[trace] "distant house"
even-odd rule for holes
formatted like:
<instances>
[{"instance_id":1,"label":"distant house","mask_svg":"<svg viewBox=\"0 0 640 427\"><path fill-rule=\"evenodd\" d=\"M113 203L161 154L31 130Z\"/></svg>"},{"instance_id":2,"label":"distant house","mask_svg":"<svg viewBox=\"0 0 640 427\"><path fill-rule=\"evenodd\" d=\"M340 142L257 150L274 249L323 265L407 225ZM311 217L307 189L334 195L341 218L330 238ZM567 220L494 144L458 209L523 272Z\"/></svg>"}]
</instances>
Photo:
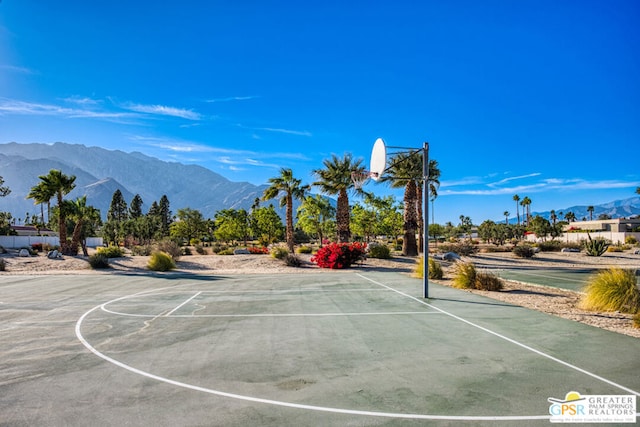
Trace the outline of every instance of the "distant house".
<instances>
[{"instance_id":1,"label":"distant house","mask_svg":"<svg viewBox=\"0 0 640 427\"><path fill-rule=\"evenodd\" d=\"M640 242L640 218L626 219L628 218L619 218L615 219L599 220L573 222L565 225L563 229L563 239L569 242L578 242L582 240L587 240L589 235L592 238L600 237L609 240L615 244L623 244L628 236L633 236Z\"/></svg>"}]
</instances>

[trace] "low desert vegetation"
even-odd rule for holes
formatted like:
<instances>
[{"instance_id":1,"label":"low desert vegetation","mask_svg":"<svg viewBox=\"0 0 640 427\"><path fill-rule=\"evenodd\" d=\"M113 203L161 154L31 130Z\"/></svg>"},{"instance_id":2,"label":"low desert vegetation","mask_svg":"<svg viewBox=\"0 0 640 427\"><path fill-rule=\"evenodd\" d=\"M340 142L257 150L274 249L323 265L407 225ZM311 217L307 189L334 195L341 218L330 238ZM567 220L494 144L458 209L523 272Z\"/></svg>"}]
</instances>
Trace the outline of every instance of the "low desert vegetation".
<instances>
[{"instance_id":1,"label":"low desert vegetation","mask_svg":"<svg viewBox=\"0 0 640 427\"><path fill-rule=\"evenodd\" d=\"M535 250L533 246L526 244L519 244L521 245L517 245L513 248L513 252L517 257L524 258L532 258L535 254Z\"/></svg>"},{"instance_id":2,"label":"low desert vegetation","mask_svg":"<svg viewBox=\"0 0 640 427\"><path fill-rule=\"evenodd\" d=\"M270 253L273 258L280 259L284 259L288 254L289 256L289 250L286 245L275 245L271 248Z\"/></svg>"},{"instance_id":3,"label":"low desert vegetation","mask_svg":"<svg viewBox=\"0 0 640 427\"><path fill-rule=\"evenodd\" d=\"M124 255L124 250L118 246L110 245L112 246L103 247L99 247L97 250L97 254L100 254L108 258L116 258L123 257Z\"/></svg>"},{"instance_id":4,"label":"low desert vegetation","mask_svg":"<svg viewBox=\"0 0 640 427\"><path fill-rule=\"evenodd\" d=\"M597 237L593 240L589 234L587 234L588 240L584 241L583 245L585 252L588 256L594 256L598 257L603 255L609 248L610 244L606 239Z\"/></svg>"},{"instance_id":5,"label":"low desert vegetation","mask_svg":"<svg viewBox=\"0 0 640 427\"><path fill-rule=\"evenodd\" d=\"M585 294L580 303L581 308L588 310L599 311L618 311L626 313L636 314L640 312L640 290L638 289L635 270L613 267L598 273L591 279L583 290Z\"/></svg>"},{"instance_id":6,"label":"low desert vegetation","mask_svg":"<svg viewBox=\"0 0 640 427\"><path fill-rule=\"evenodd\" d=\"M103 269L108 268L110 267L109 262L109 257L102 253L98 252L94 254L90 256L89 255L88 261L92 269Z\"/></svg>"},{"instance_id":7,"label":"low desert vegetation","mask_svg":"<svg viewBox=\"0 0 640 427\"><path fill-rule=\"evenodd\" d=\"M169 271L176 268L175 260L168 254L160 251L155 251L151 256L148 262L147 266L150 270L155 271Z\"/></svg>"},{"instance_id":8,"label":"low desert vegetation","mask_svg":"<svg viewBox=\"0 0 640 427\"><path fill-rule=\"evenodd\" d=\"M348 268L355 263L365 259L366 249L366 244L357 242L352 243L332 243L321 248L317 251L315 255L311 257L311 261L317 264L319 267L324 268L337 269Z\"/></svg>"},{"instance_id":9,"label":"low desert vegetation","mask_svg":"<svg viewBox=\"0 0 640 427\"><path fill-rule=\"evenodd\" d=\"M386 245L378 244L374 244L369 246L367 256L371 258L382 259L391 259L391 252L390 248Z\"/></svg>"},{"instance_id":10,"label":"low desert vegetation","mask_svg":"<svg viewBox=\"0 0 640 427\"><path fill-rule=\"evenodd\" d=\"M429 279L436 280L440 280L444 278L444 273L441 264L437 261L429 257L428 262L428 273ZM417 262L414 271L416 277L420 278L424 278L424 257L420 257Z\"/></svg>"},{"instance_id":11,"label":"low desert vegetation","mask_svg":"<svg viewBox=\"0 0 640 427\"><path fill-rule=\"evenodd\" d=\"M491 291L498 291L502 289L503 285L502 280L494 274L483 271L478 271L472 263L459 261L454 266L453 286L460 289L473 289Z\"/></svg>"}]
</instances>

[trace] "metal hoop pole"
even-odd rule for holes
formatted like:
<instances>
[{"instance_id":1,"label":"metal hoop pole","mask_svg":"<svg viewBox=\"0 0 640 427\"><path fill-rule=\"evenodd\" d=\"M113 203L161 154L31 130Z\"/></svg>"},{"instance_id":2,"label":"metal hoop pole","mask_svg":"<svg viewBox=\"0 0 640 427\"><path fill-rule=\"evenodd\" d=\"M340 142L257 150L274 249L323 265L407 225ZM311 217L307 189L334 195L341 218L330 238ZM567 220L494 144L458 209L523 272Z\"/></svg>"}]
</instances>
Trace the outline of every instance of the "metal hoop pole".
<instances>
[{"instance_id":1,"label":"metal hoop pole","mask_svg":"<svg viewBox=\"0 0 640 427\"><path fill-rule=\"evenodd\" d=\"M428 142L424 142L422 150L423 152L423 196L424 200L423 217L423 258L424 256L423 265L423 297L427 300L429 297L429 288L428 277L429 273L428 260L429 251L428 218L428 199L429 163L428 148L429 150Z\"/></svg>"}]
</instances>

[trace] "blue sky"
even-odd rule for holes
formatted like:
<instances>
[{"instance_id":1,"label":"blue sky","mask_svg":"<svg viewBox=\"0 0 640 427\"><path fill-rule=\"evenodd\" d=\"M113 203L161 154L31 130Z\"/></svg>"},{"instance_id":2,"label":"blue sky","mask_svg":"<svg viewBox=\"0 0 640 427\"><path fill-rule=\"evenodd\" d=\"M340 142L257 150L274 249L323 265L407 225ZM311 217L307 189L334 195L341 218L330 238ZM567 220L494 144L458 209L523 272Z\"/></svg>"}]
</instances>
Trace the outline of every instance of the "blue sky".
<instances>
[{"instance_id":1,"label":"blue sky","mask_svg":"<svg viewBox=\"0 0 640 427\"><path fill-rule=\"evenodd\" d=\"M640 3L634 0L570 1L342 1L304 2L282 1L112 1L108 2L0 0L0 142L64 142L144 153L164 160L200 164L234 181L263 184L285 166L306 183L314 181L310 171L322 167L323 159L348 152L368 163L372 145L379 136L389 145L420 148L425 140L441 170L441 186L434 210L436 223L459 222L459 215L469 216L477 225L486 219L502 220L505 209L515 216L514 194L532 199L531 211L559 210L574 205L591 205L632 197L640 181ZM364 188L381 195L402 193L371 182Z\"/></svg>"}]
</instances>

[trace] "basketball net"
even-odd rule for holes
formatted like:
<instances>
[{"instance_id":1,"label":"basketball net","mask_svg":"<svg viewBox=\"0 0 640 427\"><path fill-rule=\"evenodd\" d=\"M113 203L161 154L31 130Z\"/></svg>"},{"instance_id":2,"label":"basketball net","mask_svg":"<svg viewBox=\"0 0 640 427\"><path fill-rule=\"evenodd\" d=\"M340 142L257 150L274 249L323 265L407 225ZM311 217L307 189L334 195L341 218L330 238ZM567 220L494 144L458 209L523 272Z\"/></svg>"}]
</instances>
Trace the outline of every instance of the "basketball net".
<instances>
[{"instance_id":1,"label":"basketball net","mask_svg":"<svg viewBox=\"0 0 640 427\"><path fill-rule=\"evenodd\" d=\"M354 184L355 189L360 190L367 181L371 178L375 178L378 174L374 172L366 171L359 172L354 170L351 174L351 178Z\"/></svg>"}]
</instances>

